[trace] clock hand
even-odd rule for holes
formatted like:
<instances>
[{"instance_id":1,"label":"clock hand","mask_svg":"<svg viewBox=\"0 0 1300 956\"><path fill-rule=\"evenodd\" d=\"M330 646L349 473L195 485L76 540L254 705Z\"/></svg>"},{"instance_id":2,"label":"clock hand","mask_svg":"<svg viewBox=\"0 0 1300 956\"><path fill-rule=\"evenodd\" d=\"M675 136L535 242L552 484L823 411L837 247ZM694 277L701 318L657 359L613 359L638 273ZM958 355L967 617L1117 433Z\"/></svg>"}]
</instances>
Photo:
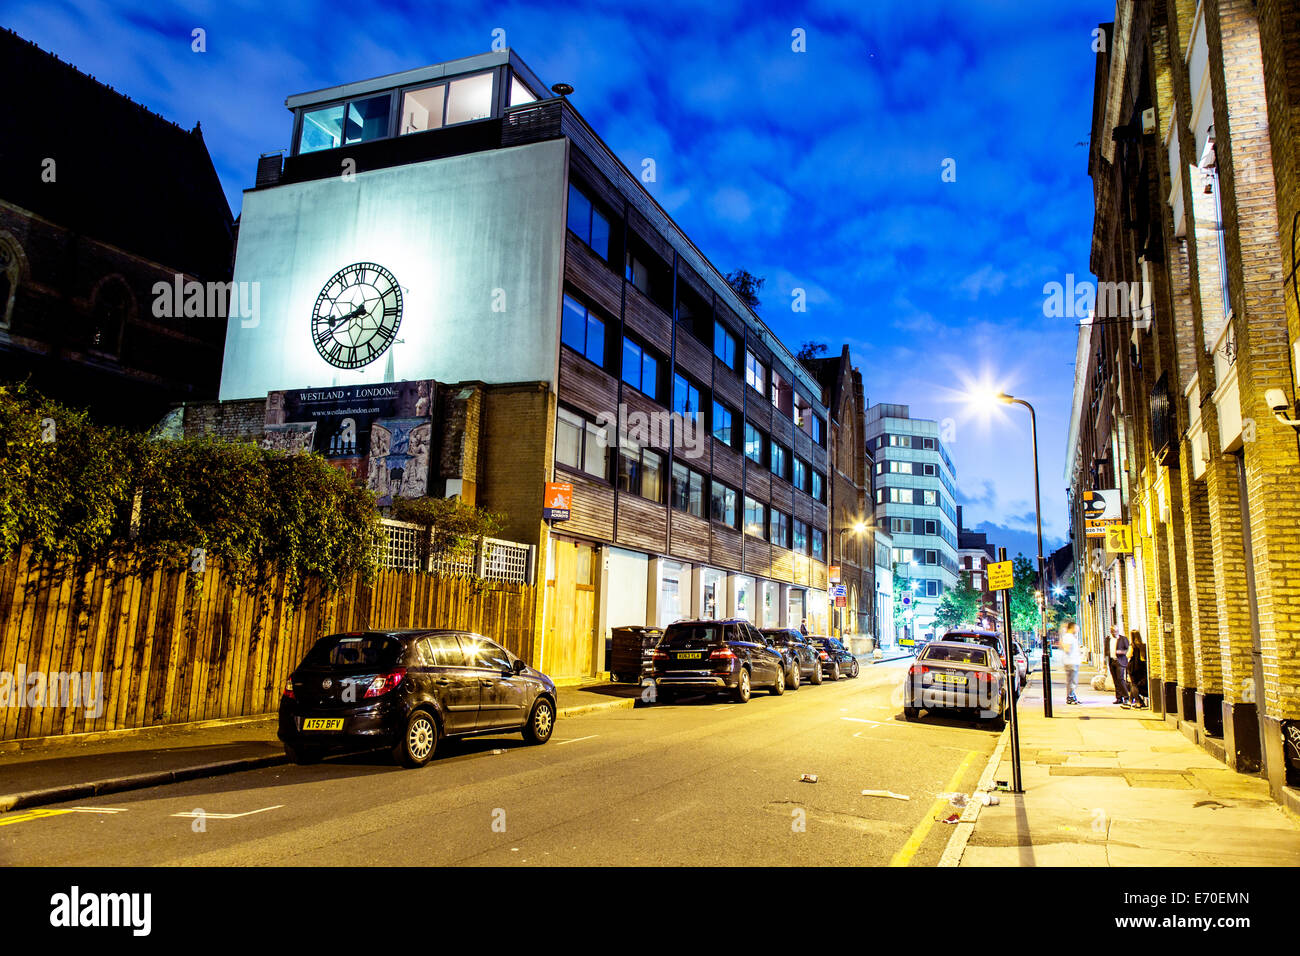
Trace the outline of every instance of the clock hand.
<instances>
[{"instance_id":1,"label":"clock hand","mask_svg":"<svg viewBox=\"0 0 1300 956\"><path fill-rule=\"evenodd\" d=\"M330 318L329 322L331 330L338 324L343 322L347 322L368 313L367 307L363 304L356 307L352 312L335 318Z\"/></svg>"}]
</instances>

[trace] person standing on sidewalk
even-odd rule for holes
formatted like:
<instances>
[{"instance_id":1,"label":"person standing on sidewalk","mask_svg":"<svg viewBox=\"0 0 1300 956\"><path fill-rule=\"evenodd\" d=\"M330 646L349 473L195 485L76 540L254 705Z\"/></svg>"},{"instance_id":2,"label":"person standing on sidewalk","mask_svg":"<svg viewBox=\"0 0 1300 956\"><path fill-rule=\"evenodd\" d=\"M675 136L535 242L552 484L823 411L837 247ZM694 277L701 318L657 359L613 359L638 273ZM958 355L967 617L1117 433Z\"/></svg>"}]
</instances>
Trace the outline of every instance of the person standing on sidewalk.
<instances>
[{"instance_id":1,"label":"person standing on sidewalk","mask_svg":"<svg viewBox=\"0 0 1300 956\"><path fill-rule=\"evenodd\" d=\"M1072 620L1063 624L1059 641L1065 672L1067 693L1066 704L1078 705L1077 692L1077 683L1081 657L1081 644L1077 630L1076 622Z\"/></svg>"},{"instance_id":2,"label":"person standing on sidewalk","mask_svg":"<svg viewBox=\"0 0 1300 956\"><path fill-rule=\"evenodd\" d=\"M1118 630L1118 625L1113 625L1111 630L1110 649L1110 658L1113 678L1115 685L1115 704L1123 704L1128 703L1127 666L1129 643L1128 638Z\"/></svg>"},{"instance_id":3,"label":"person standing on sidewalk","mask_svg":"<svg viewBox=\"0 0 1300 956\"><path fill-rule=\"evenodd\" d=\"M1147 704L1147 651L1139 630L1134 629L1131 633L1128 656L1128 675L1130 686L1130 696L1129 701L1132 706L1144 708Z\"/></svg>"}]
</instances>

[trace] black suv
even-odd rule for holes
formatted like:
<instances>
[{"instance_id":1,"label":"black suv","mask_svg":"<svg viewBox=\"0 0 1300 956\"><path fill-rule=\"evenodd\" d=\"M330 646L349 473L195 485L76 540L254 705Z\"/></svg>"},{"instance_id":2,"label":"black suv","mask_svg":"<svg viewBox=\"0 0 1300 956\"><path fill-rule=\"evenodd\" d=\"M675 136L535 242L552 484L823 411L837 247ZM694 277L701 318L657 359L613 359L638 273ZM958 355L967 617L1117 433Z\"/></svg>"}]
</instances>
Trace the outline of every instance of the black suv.
<instances>
[{"instance_id":1,"label":"black suv","mask_svg":"<svg viewBox=\"0 0 1300 956\"><path fill-rule=\"evenodd\" d=\"M798 630L785 628L763 629L762 634L771 639L786 661L786 684L791 689L797 689L805 678L815 685L821 684L823 680L822 667L819 650L810 643L808 638Z\"/></svg>"},{"instance_id":2,"label":"black suv","mask_svg":"<svg viewBox=\"0 0 1300 956\"><path fill-rule=\"evenodd\" d=\"M544 743L552 735L556 717L556 688L551 679L490 640L478 634L443 630L395 630L345 633L320 638L286 682L280 703L278 735L290 760L300 763L316 761L329 750L389 747L397 761L408 767L421 767L431 759L440 738L521 732L528 743Z\"/></svg>"},{"instance_id":3,"label":"black suv","mask_svg":"<svg viewBox=\"0 0 1300 956\"><path fill-rule=\"evenodd\" d=\"M773 695L782 695L785 689L785 661L769 637L765 638L749 621L734 619L725 621L705 620L670 624L653 654L655 687L658 702L671 702L679 692L710 691L728 693L738 704L749 701L752 687L767 687Z\"/></svg>"}]
</instances>

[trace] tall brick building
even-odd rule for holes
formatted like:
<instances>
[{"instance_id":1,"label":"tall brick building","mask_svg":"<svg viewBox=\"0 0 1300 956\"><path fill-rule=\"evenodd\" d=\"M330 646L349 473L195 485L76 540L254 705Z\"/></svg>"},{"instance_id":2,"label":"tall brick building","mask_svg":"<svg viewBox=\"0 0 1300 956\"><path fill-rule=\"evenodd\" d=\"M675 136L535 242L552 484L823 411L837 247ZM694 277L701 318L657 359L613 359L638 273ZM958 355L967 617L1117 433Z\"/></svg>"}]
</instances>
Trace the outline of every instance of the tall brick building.
<instances>
[{"instance_id":1,"label":"tall brick building","mask_svg":"<svg viewBox=\"0 0 1300 956\"><path fill-rule=\"evenodd\" d=\"M1277 799L1294 801L1300 777L1300 752L1286 753L1285 737L1300 730L1300 442L1295 428L1278 420L1265 393L1279 389L1285 416L1295 417L1297 339L1300 335L1300 297L1296 285L1300 189L1295 118L1300 107L1300 6L1293 0L1158 0L1118 4L1097 62L1090 161L1095 197L1092 262L1099 289L1095 318L1080 328L1066 477L1071 487L1080 612L1086 637L1096 650L1110 626L1139 631L1149 639L1153 706L1205 747L1242 773L1264 773ZM1115 488L1134 537L1134 553L1110 552L1103 538L1087 536L1086 493Z\"/></svg>"},{"instance_id":2,"label":"tall brick building","mask_svg":"<svg viewBox=\"0 0 1300 956\"><path fill-rule=\"evenodd\" d=\"M229 323L221 387L222 405L265 401L268 427L286 447L309 446L378 478L399 495L411 483L410 448L429 449L428 494L460 495L509 515L508 536L538 547L540 650L533 663L560 677L599 673L610 628L696 617L745 617L762 626L827 627L829 420L822 385L760 319L563 97L553 97L516 54L505 50L289 97L293 142L289 157L264 156L244 201L234 279L261 289L262 321ZM543 491L548 480L572 485L572 507L566 521L543 520ZM429 402L408 391L424 382ZM388 463L374 465L376 441Z\"/></svg>"}]
</instances>

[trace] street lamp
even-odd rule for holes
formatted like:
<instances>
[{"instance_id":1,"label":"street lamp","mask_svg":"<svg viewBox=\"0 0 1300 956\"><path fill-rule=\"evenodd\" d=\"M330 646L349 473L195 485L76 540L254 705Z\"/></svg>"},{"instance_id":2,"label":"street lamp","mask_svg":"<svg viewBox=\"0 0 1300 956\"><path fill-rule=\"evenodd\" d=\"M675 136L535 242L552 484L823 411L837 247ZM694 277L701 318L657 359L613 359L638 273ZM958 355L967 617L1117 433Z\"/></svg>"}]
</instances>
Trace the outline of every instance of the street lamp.
<instances>
[{"instance_id":1,"label":"street lamp","mask_svg":"<svg viewBox=\"0 0 1300 956\"><path fill-rule=\"evenodd\" d=\"M1048 718L1052 717L1052 693L1050 667L1050 645L1046 637L1045 604L1043 597L1046 590L1045 586L1041 518L1036 420L1035 410L1029 402L1012 396L1000 390L994 397L997 401L1007 404L1019 404L1028 409L1031 417L1031 429L1034 466L1035 507L1037 534L1037 544L1038 592L1040 615L1040 643L1042 650L1042 665L1044 693L1044 716Z\"/></svg>"},{"instance_id":2,"label":"street lamp","mask_svg":"<svg viewBox=\"0 0 1300 956\"><path fill-rule=\"evenodd\" d=\"M839 532L839 557L842 569L844 562L844 549L843 540L845 533L851 531L856 534L861 534L869 529L869 525L863 521L858 521L854 525L842 527ZM844 612L839 610L838 603L836 603L837 616L839 619L839 637L844 637L843 624ZM843 573L841 570L841 578L843 578Z\"/></svg>"}]
</instances>

